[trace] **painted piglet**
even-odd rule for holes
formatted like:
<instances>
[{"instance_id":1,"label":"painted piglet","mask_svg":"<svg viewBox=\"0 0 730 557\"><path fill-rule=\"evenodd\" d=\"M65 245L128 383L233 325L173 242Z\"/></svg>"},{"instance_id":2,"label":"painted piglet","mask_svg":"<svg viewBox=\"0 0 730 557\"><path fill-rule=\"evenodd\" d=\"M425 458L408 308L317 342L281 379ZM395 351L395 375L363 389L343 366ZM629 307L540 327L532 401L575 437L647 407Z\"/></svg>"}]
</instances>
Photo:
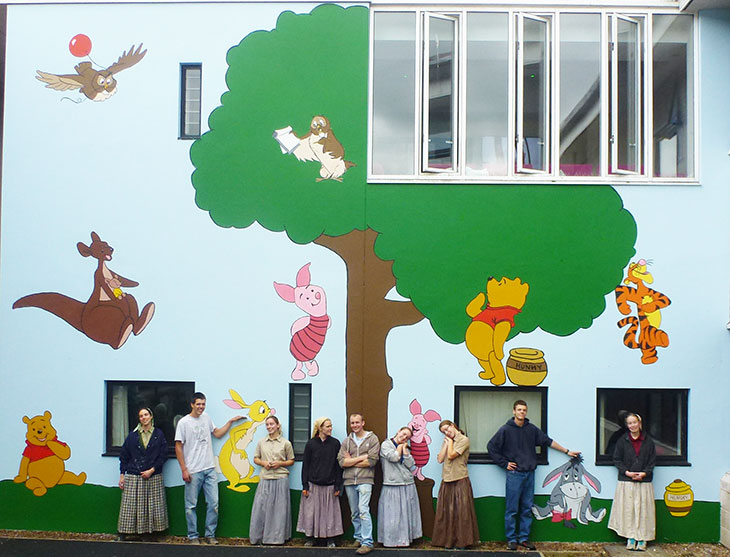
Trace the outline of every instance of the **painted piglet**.
<instances>
[{"instance_id":1,"label":"painted piglet","mask_svg":"<svg viewBox=\"0 0 730 557\"><path fill-rule=\"evenodd\" d=\"M291 327L291 334L290 351L296 360L296 365L291 375L293 380L300 380L306 377L302 367L306 367L309 376L316 376L319 371L319 367L315 359L325 340L326 333L331 324L326 305L326 293L322 287L310 284L311 279L309 269L310 263L306 263L298 272L296 278L296 286L274 282L274 287L277 293L283 300L292 303L308 314L296 320Z\"/></svg>"},{"instance_id":2,"label":"painted piglet","mask_svg":"<svg viewBox=\"0 0 730 557\"><path fill-rule=\"evenodd\" d=\"M427 430L427 423L441 420L440 414L433 410L429 410L422 414L422 405L414 398L410 404L409 409L413 417L408 425L412 430L412 436L410 441L411 447L411 452L415 462L416 466L413 472L414 476L421 480L425 479L421 469L428 463L430 456L429 446L431 439Z\"/></svg>"}]
</instances>

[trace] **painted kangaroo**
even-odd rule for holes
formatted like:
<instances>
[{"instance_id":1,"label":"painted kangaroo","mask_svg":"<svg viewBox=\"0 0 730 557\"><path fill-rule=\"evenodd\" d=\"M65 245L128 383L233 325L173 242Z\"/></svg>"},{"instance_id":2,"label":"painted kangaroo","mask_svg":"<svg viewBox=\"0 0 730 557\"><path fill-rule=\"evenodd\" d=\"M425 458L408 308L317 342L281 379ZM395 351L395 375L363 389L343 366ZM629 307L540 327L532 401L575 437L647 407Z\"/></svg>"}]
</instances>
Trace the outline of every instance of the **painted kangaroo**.
<instances>
[{"instance_id":1,"label":"painted kangaroo","mask_svg":"<svg viewBox=\"0 0 730 557\"><path fill-rule=\"evenodd\" d=\"M122 291L122 287L136 287L139 283L116 274L107 267L107 262L112 260L113 248L106 242L102 241L95 232L91 232L92 243L88 246L80 242L76 246L82 257L92 257L99 262L94 275L94 289L86 304L58 293L42 293L32 294L19 299L13 304L13 308L36 307L47 311L62 319L94 341L109 345L115 349L120 348L132 333L139 335L144 329L153 317L155 306L153 302L146 304L140 314L135 297Z\"/></svg>"},{"instance_id":2,"label":"painted kangaroo","mask_svg":"<svg viewBox=\"0 0 730 557\"><path fill-rule=\"evenodd\" d=\"M626 346L633 349L640 349L642 353L641 362L645 364L651 364L658 360L656 347L667 347L669 343L668 334L659 328L661 323L660 309L668 306L671 302L667 296L647 287L645 283L653 284L653 277L647 270L647 261L642 259L637 262L630 263L624 284L615 289L616 301L619 311L623 314L628 316L631 312L630 302L636 305L638 317L634 316L625 317L617 322L619 329L629 325L623 340ZM633 282L636 286L627 286Z\"/></svg>"}]
</instances>

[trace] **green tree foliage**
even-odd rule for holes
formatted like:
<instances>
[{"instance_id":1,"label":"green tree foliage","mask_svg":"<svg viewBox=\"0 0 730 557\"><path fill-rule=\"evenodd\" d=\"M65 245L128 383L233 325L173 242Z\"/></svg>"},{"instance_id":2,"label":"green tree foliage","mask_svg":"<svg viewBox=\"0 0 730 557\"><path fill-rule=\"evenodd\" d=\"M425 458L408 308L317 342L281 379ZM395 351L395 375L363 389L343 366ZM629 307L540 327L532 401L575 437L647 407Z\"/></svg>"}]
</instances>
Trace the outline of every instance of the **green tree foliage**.
<instances>
[{"instance_id":1,"label":"green tree foliage","mask_svg":"<svg viewBox=\"0 0 730 557\"><path fill-rule=\"evenodd\" d=\"M210 130L191 147L197 203L219 226L244 228L256 221L271 231L285 231L294 243L305 243L371 229L378 233L373 251L380 259L393 262L392 271L399 294L411 300L443 340L460 344L470 320L464 306L484 288L488 277L519 277L530 284L530 292L511 336L539 328L557 335L567 335L587 326L605 310L605 296L620 282L622 270L634 252L637 226L614 189L607 186L462 185L366 184L368 58L368 15L367 8L324 5L305 15L283 12L274 30L253 32L228 52L227 92L210 118ZM281 152L271 132L290 124L301 137L316 114L326 115L345 150L345 158L358 164L346 172L341 183L330 180L316 182L319 166L314 162L305 163Z\"/></svg>"}]
</instances>

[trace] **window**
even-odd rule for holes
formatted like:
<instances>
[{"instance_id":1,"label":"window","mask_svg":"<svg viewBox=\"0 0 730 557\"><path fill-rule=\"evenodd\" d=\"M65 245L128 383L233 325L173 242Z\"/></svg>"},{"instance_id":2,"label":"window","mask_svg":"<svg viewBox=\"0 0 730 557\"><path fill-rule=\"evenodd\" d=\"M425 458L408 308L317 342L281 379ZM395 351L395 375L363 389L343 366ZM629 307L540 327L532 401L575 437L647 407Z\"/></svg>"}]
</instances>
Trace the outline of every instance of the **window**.
<instances>
[{"instance_id":1,"label":"window","mask_svg":"<svg viewBox=\"0 0 730 557\"><path fill-rule=\"evenodd\" d=\"M531 12L512 10L481 12L464 8L441 11L379 7L371 12L371 79L368 178L369 182L507 182L628 183L695 181L694 16L633 11L621 13L586 8L585 12L546 10Z\"/></svg>"},{"instance_id":2,"label":"window","mask_svg":"<svg viewBox=\"0 0 730 557\"><path fill-rule=\"evenodd\" d=\"M517 400L524 400L528 406L528 419L535 425L547 433L547 387L493 387L455 386L455 402L454 415L458 426L466 433L470 441L470 463L493 463L487 451L487 443L500 427L506 423L512 416L513 403ZM536 447L539 464L547 464L547 451L540 447Z\"/></svg>"},{"instance_id":3,"label":"window","mask_svg":"<svg viewBox=\"0 0 730 557\"><path fill-rule=\"evenodd\" d=\"M180 101L180 122L179 139L190 139L199 138L201 134L201 106L202 64L181 64L180 68L181 78Z\"/></svg>"},{"instance_id":4,"label":"window","mask_svg":"<svg viewBox=\"0 0 730 557\"><path fill-rule=\"evenodd\" d=\"M694 57L692 18L661 15L654 15L653 20L653 139L654 165L653 172L655 177L690 177L694 175L694 99L692 86L694 73L693 63Z\"/></svg>"},{"instance_id":5,"label":"window","mask_svg":"<svg viewBox=\"0 0 730 557\"><path fill-rule=\"evenodd\" d=\"M293 383L289 385L289 439L292 444L296 460L301 460L303 456L305 446L311 436L311 384Z\"/></svg>"},{"instance_id":6,"label":"window","mask_svg":"<svg viewBox=\"0 0 730 557\"><path fill-rule=\"evenodd\" d=\"M657 465L689 465L687 458L687 413L689 389L636 389L598 388L597 393L597 404L596 465L612 465L612 456L616 441L625 432L624 417L626 412L635 412L641 416L644 430L653 438L656 445Z\"/></svg>"},{"instance_id":7,"label":"window","mask_svg":"<svg viewBox=\"0 0 730 557\"><path fill-rule=\"evenodd\" d=\"M552 97L551 82L551 20L547 18L523 14L517 14L516 71L517 89L516 98L516 112L517 116L515 141L516 145L516 173L545 173L550 171L549 155L550 151L549 120L550 116L549 105Z\"/></svg>"},{"instance_id":8,"label":"window","mask_svg":"<svg viewBox=\"0 0 730 557\"><path fill-rule=\"evenodd\" d=\"M138 410L146 406L152 410L154 418L154 426L162 430L167 441L169 457L174 457L174 438L175 428L179 419L190 412L190 400L195 390L195 382L130 381L106 381L106 446L104 456L119 456L122 445L127 436L138 424Z\"/></svg>"}]
</instances>

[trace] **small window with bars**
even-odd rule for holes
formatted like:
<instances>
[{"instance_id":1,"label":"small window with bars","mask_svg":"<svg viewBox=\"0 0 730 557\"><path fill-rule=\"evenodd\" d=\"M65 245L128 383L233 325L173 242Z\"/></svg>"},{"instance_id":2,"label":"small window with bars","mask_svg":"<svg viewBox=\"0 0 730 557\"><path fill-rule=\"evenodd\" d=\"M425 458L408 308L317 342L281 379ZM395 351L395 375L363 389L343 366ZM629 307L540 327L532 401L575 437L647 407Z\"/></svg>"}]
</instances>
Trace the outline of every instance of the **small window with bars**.
<instances>
[{"instance_id":1,"label":"small window with bars","mask_svg":"<svg viewBox=\"0 0 730 557\"><path fill-rule=\"evenodd\" d=\"M289 438L294 450L296 460L301 460L303 456L305 446L311 436L311 384L294 383L289 385L289 429L288 427Z\"/></svg>"},{"instance_id":2,"label":"small window with bars","mask_svg":"<svg viewBox=\"0 0 730 557\"><path fill-rule=\"evenodd\" d=\"M195 139L200 137L201 133L201 96L202 74L202 64L181 64L180 69L181 80L180 99L180 120L179 139Z\"/></svg>"}]
</instances>

